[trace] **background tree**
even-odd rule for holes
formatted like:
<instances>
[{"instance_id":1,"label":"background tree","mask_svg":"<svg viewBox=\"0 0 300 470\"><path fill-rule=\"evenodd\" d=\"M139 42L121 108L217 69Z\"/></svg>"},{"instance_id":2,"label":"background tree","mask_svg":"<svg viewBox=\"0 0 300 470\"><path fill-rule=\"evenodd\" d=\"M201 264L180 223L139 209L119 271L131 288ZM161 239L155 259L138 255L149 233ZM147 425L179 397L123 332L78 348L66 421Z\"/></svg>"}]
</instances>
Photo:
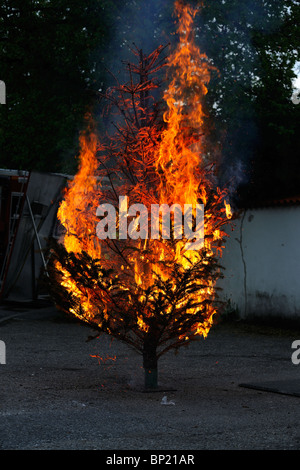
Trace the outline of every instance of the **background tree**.
<instances>
[{"instance_id":1,"label":"background tree","mask_svg":"<svg viewBox=\"0 0 300 470\"><path fill-rule=\"evenodd\" d=\"M294 66L299 60L299 25L300 13L299 2L289 2L286 8L289 13L285 16L281 15L282 20L279 29L268 34L267 41L258 31L252 40L260 52L258 57L259 63L258 68L261 81L256 82L254 88L256 98L255 105L256 119L258 131L258 140L255 157L252 162L251 175L254 183L248 187L249 194L253 200L267 200L273 198L288 197L299 194L300 148L300 138L298 130L300 115L300 107L291 100L292 89L291 85L294 77Z\"/></svg>"},{"instance_id":2,"label":"background tree","mask_svg":"<svg viewBox=\"0 0 300 470\"><path fill-rule=\"evenodd\" d=\"M90 90L97 89L105 84L105 72L101 58L107 53L107 47L114 30L114 19L121 1L90 0L86 2L72 0L68 2L61 0L4 0L0 7L0 61L1 79L5 81L7 90L7 105L0 108L0 166L8 168L34 169L48 171L75 171L76 167L74 156L78 148L78 134L84 124L83 117L87 109L93 102L94 98Z\"/></svg>"},{"instance_id":3,"label":"background tree","mask_svg":"<svg viewBox=\"0 0 300 470\"><path fill-rule=\"evenodd\" d=\"M293 92L292 83L294 65L299 58L299 2L282 0L277 2L260 0L248 1L225 0L221 2L205 2L200 17L200 41L220 72L220 78L216 77L210 92L212 114L216 127L216 136L221 140L222 162L220 169L220 180L226 182L233 181L233 199L240 204L253 203L291 192L296 190L294 173L299 161L299 147L295 133L295 126L299 116L299 109L292 103L291 98Z\"/></svg>"}]
</instances>

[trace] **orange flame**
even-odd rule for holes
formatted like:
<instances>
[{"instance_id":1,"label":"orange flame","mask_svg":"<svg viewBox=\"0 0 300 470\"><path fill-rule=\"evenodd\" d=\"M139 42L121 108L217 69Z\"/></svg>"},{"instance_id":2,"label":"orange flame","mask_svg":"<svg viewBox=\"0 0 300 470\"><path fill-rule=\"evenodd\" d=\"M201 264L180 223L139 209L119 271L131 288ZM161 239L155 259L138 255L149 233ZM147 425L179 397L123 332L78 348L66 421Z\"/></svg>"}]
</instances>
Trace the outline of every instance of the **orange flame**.
<instances>
[{"instance_id":1,"label":"orange flame","mask_svg":"<svg viewBox=\"0 0 300 470\"><path fill-rule=\"evenodd\" d=\"M164 116L167 126L163 133L156 163L156 168L162 173L160 188L160 202L169 204L175 201L181 205L186 204L196 205L200 194L203 204L206 204L206 188L203 182L203 170L201 173L201 165L205 164L202 139L204 117L203 98L207 92L207 86L210 80L210 66L207 56L201 52L195 43L193 29L193 21L197 11L178 0L175 3L175 12L179 20L178 24L179 44L169 58L168 63L169 71L172 77L169 86L164 95L168 108ZM180 258L182 263L186 263L186 257L195 261L198 257L198 253L190 251ZM183 243L177 247L177 259L179 258Z\"/></svg>"},{"instance_id":2,"label":"orange flame","mask_svg":"<svg viewBox=\"0 0 300 470\"><path fill-rule=\"evenodd\" d=\"M204 113L202 99L207 92L207 85L210 80L210 68L206 54L201 53L199 49L195 44L193 33L193 18L196 13L189 5L185 5L176 0L175 5L175 11L179 18L178 30L179 36L179 45L169 57L168 66L172 79L164 95L168 108L164 116L167 126L162 135L162 139L156 164L157 168L162 168L164 176L160 185L161 202L169 203L174 200L180 204L196 204L198 199L200 178L199 169L199 158L203 158L202 143L199 137L203 125ZM203 190L202 197L205 204L205 194Z\"/></svg>"},{"instance_id":3,"label":"orange flame","mask_svg":"<svg viewBox=\"0 0 300 470\"><path fill-rule=\"evenodd\" d=\"M224 203L226 211L226 215L228 219L231 219L232 217L232 212L230 204L226 202L226 201L225 199Z\"/></svg>"},{"instance_id":4,"label":"orange flame","mask_svg":"<svg viewBox=\"0 0 300 470\"><path fill-rule=\"evenodd\" d=\"M73 180L69 185L64 198L58 210L58 218L66 230L63 242L68 252L80 253L84 250L93 257L100 258L101 252L101 247L100 242L95 235L96 209L99 202L98 196L99 192L96 175L98 164L96 156L97 146L97 139L95 134L91 133L87 136L83 133L80 137L80 154L79 158L80 162L79 169Z\"/></svg>"}]
</instances>

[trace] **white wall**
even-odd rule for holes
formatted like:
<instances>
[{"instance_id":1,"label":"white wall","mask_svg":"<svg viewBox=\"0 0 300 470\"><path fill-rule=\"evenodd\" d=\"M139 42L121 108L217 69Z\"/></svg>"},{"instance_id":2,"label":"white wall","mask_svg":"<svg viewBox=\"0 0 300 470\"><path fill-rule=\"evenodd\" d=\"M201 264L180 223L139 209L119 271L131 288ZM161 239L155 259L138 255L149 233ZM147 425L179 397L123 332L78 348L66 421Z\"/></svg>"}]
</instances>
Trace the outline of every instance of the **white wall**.
<instances>
[{"instance_id":1,"label":"white wall","mask_svg":"<svg viewBox=\"0 0 300 470\"><path fill-rule=\"evenodd\" d=\"M229 237L222 257L220 261L225 268L224 277L219 283L223 290L221 297L226 300L230 300L232 307L237 308L241 318L268 315L293 318L300 317L300 206L291 206L289 207L276 207L247 210L242 213L239 219L235 221L234 231L228 231Z\"/></svg>"}]
</instances>

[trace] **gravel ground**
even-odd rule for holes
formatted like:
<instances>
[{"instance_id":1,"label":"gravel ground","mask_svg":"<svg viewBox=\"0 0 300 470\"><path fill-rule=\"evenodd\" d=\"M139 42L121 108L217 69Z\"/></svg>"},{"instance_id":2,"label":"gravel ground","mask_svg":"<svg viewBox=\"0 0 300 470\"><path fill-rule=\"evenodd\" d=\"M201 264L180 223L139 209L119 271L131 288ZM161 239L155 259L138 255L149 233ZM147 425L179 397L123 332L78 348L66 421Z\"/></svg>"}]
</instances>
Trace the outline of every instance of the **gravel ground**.
<instances>
[{"instance_id":1,"label":"gravel ground","mask_svg":"<svg viewBox=\"0 0 300 470\"><path fill-rule=\"evenodd\" d=\"M300 337L300 330L247 324L240 322L223 322L213 327L207 338L180 350L176 356L172 351L159 361L159 392L143 392L143 373L141 357L125 345L105 336L86 342L87 337L93 333L89 327L66 318L50 305L40 308L9 306L0 308L0 339L6 344L6 364L0 364L0 450L234 450L300 450L299 409L300 397L241 387L241 384L274 380L286 382L300 378L300 367L291 362L291 343Z\"/></svg>"}]
</instances>

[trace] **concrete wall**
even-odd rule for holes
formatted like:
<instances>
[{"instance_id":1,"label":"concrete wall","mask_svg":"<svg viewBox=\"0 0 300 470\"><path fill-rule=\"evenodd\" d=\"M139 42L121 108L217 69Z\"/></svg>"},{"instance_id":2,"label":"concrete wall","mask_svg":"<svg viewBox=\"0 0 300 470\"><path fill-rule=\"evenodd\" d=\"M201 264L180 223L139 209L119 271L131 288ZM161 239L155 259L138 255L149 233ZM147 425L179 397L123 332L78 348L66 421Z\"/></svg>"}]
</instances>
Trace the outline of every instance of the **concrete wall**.
<instances>
[{"instance_id":1,"label":"concrete wall","mask_svg":"<svg viewBox=\"0 0 300 470\"><path fill-rule=\"evenodd\" d=\"M256 316L271 316L295 318L300 316L300 206L292 206L288 207L275 207L247 210L242 213L240 218L235 221L235 227L233 231L228 231L230 236L227 242L221 262L225 269L224 273L225 278L218 283L223 290L221 295L223 299L230 301L232 307L237 309L241 318Z\"/></svg>"}]
</instances>

